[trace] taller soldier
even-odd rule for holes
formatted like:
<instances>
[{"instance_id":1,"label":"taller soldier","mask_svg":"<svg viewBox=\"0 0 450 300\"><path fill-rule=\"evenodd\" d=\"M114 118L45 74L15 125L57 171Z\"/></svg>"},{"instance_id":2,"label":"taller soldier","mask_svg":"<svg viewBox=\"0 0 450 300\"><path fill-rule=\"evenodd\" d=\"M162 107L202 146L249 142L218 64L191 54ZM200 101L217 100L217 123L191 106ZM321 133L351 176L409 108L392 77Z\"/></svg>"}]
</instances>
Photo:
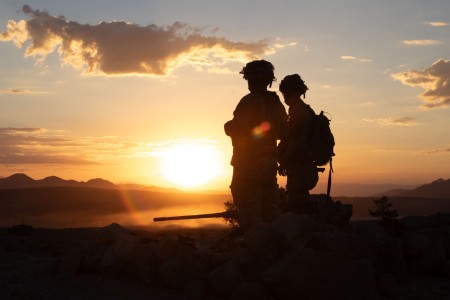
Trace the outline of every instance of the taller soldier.
<instances>
[{"instance_id":1,"label":"taller soldier","mask_svg":"<svg viewBox=\"0 0 450 300\"><path fill-rule=\"evenodd\" d=\"M233 202L239 209L238 223L240 228L245 231L255 224L262 222L270 222L280 214L278 186L277 181L277 143L287 131L287 113L277 94L267 89L276 79L274 75L274 67L270 62L263 60L256 60L246 64L240 73L247 82L250 93L243 97L238 104L233 114L233 119L224 124L225 133L232 138L233 152L231 163L233 167L233 175L230 188L233 198Z\"/></svg>"}]
</instances>

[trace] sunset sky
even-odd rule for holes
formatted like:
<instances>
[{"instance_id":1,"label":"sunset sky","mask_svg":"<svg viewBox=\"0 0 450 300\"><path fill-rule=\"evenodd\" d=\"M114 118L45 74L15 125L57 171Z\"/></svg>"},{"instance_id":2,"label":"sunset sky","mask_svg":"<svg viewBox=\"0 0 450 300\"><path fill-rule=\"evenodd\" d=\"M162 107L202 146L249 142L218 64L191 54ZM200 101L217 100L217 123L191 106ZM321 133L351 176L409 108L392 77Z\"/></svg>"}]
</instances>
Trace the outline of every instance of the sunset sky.
<instances>
[{"instance_id":1,"label":"sunset sky","mask_svg":"<svg viewBox=\"0 0 450 300\"><path fill-rule=\"evenodd\" d=\"M331 126L336 140L334 167L334 181L344 183L374 183L419 184L450 176L450 0L368 0L268 1L244 0L215 1L199 0L183 1L119 0L63 1L38 0L28 1L1 0L0 6L0 176L5 177L21 171L38 180L50 175L83 181L99 177L118 183L131 183L188 189L227 190L231 177L231 141L223 132L223 124L230 119L237 102L248 92L246 83L239 72L248 61L262 58L274 63L277 80L270 90L278 91L278 83L288 74L299 73L309 87L305 100L317 112L324 110L332 116Z\"/></svg>"}]
</instances>

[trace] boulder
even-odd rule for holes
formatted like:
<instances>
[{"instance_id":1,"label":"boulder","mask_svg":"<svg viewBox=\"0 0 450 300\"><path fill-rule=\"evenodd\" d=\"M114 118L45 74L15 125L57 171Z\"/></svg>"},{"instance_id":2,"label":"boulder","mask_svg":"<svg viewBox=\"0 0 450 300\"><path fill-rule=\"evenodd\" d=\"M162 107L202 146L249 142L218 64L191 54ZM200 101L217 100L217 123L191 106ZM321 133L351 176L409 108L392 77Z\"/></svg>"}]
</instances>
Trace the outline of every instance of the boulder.
<instances>
[{"instance_id":1,"label":"boulder","mask_svg":"<svg viewBox=\"0 0 450 300\"><path fill-rule=\"evenodd\" d=\"M383 296L391 298L396 297L401 293L401 287L398 283L395 276L393 274L389 273L382 273L378 275L377 282L378 292Z\"/></svg>"},{"instance_id":2,"label":"boulder","mask_svg":"<svg viewBox=\"0 0 450 300\"><path fill-rule=\"evenodd\" d=\"M320 220L322 220L327 223L339 227L344 227L348 225L353 213L353 206L350 204L344 204L339 201L334 201L330 198L328 198L324 193L319 195L311 195L310 198L316 207L317 217Z\"/></svg>"},{"instance_id":3,"label":"boulder","mask_svg":"<svg viewBox=\"0 0 450 300\"><path fill-rule=\"evenodd\" d=\"M187 281L183 284L182 289L184 296L189 300L201 300L205 299L206 291L207 291L206 284L205 280L195 279Z\"/></svg>"},{"instance_id":4,"label":"boulder","mask_svg":"<svg viewBox=\"0 0 450 300\"><path fill-rule=\"evenodd\" d=\"M375 295L375 279L373 267L369 260L361 259L354 259L333 252L314 250L313 249L297 249L287 255L282 259L267 269L261 276L263 282L269 289L272 295L276 299L292 299L293 295L301 299L313 299L318 300L333 299L337 300L366 299L374 299Z\"/></svg>"},{"instance_id":5,"label":"boulder","mask_svg":"<svg viewBox=\"0 0 450 300\"><path fill-rule=\"evenodd\" d=\"M125 265L125 261L121 258L120 258L115 250L113 245L109 245L106 250L103 256L102 260L100 264L100 268L102 272L114 274L116 275L120 273L124 269Z\"/></svg>"},{"instance_id":6,"label":"boulder","mask_svg":"<svg viewBox=\"0 0 450 300\"><path fill-rule=\"evenodd\" d=\"M402 240L394 238L390 238L385 241L378 249L378 254L382 269L381 272L385 274L390 272L399 283L405 283L409 281L410 277L408 271L408 267L403 254Z\"/></svg>"},{"instance_id":7,"label":"boulder","mask_svg":"<svg viewBox=\"0 0 450 300\"><path fill-rule=\"evenodd\" d=\"M377 221L367 220L360 220L356 221L351 221L351 228L353 229L353 233L358 236L370 242L373 247L376 247L381 244L385 242L388 237L384 230Z\"/></svg>"},{"instance_id":8,"label":"boulder","mask_svg":"<svg viewBox=\"0 0 450 300\"><path fill-rule=\"evenodd\" d=\"M134 267L139 277L143 279L146 283L153 283L157 280L158 274L159 261L158 259L152 243L146 243L144 244L140 244L135 247L133 254L133 261Z\"/></svg>"},{"instance_id":9,"label":"boulder","mask_svg":"<svg viewBox=\"0 0 450 300\"><path fill-rule=\"evenodd\" d=\"M101 263L106 251L109 246L108 244L103 242L94 241L85 245L83 252L83 256L82 267L83 271L90 273L96 273L100 271L101 267Z\"/></svg>"},{"instance_id":10,"label":"boulder","mask_svg":"<svg viewBox=\"0 0 450 300\"><path fill-rule=\"evenodd\" d=\"M450 260L450 226L445 225L440 227L434 228L428 228L420 229L416 231L417 233L422 234L435 241L439 243L442 243L444 248L446 258Z\"/></svg>"},{"instance_id":11,"label":"boulder","mask_svg":"<svg viewBox=\"0 0 450 300\"><path fill-rule=\"evenodd\" d=\"M100 229L99 234L98 232L97 240L101 242L112 243L116 241L117 237L118 237L122 235L129 235L130 233L124 228L120 225L116 223L113 223L109 225Z\"/></svg>"},{"instance_id":12,"label":"boulder","mask_svg":"<svg viewBox=\"0 0 450 300\"><path fill-rule=\"evenodd\" d=\"M140 244L140 240L139 238L128 233L126 234L121 234L116 237L115 242L111 245L114 251L118 257L126 262L128 262L132 261L134 248L139 244Z\"/></svg>"},{"instance_id":13,"label":"boulder","mask_svg":"<svg viewBox=\"0 0 450 300\"><path fill-rule=\"evenodd\" d=\"M81 265L82 259L82 248L80 247L75 247L67 252L65 256L63 258L59 266L58 271L58 276L62 278L66 278L74 276L79 269Z\"/></svg>"},{"instance_id":14,"label":"boulder","mask_svg":"<svg viewBox=\"0 0 450 300\"><path fill-rule=\"evenodd\" d=\"M206 278L207 270L207 262L205 258L200 255L196 255L193 251L183 250L181 252L162 262L159 267L159 274L167 286L178 289L182 288L184 284L193 280L197 279L202 280Z\"/></svg>"},{"instance_id":15,"label":"boulder","mask_svg":"<svg viewBox=\"0 0 450 300\"><path fill-rule=\"evenodd\" d=\"M409 232L404 235L402 239L405 258L410 273L419 275L443 277L449 277L450 273L450 268L446 259L444 246L442 242L433 240L425 235L414 232Z\"/></svg>"},{"instance_id":16,"label":"boulder","mask_svg":"<svg viewBox=\"0 0 450 300\"><path fill-rule=\"evenodd\" d=\"M242 272L238 266L234 263L230 261L227 261L216 268L210 272L207 276L208 281L215 293L221 296L229 296L236 287L244 283L244 276Z\"/></svg>"},{"instance_id":17,"label":"boulder","mask_svg":"<svg viewBox=\"0 0 450 300\"><path fill-rule=\"evenodd\" d=\"M316 233L308 246L309 247L317 250L330 251L342 255L354 258L366 258L375 261L376 257L376 251L370 247L370 244L363 239L353 234L341 231L328 231L330 232Z\"/></svg>"},{"instance_id":18,"label":"boulder","mask_svg":"<svg viewBox=\"0 0 450 300\"><path fill-rule=\"evenodd\" d=\"M233 300L267 300L270 298L269 297L268 293L264 287L261 283L253 282L244 282L235 288L231 294L230 299Z\"/></svg>"},{"instance_id":19,"label":"boulder","mask_svg":"<svg viewBox=\"0 0 450 300\"><path fill-rule=\"evenodd\" d=\"M288 212L283 214L274 221L271 225L275 230L279 234L293 247L303 247L308 241L313 233L319 230L317 223L308 215L304 214L299 214Z\"/></svg>"},{"instance_id":20,"label":"boulder","mask_svg":"<svg viewBox=\"0 0 450 300\"><path fill-rule=\"evenodd\" d=\"M178 242L177 240L172 237L165 237L156 243L155 247L155 251L156 255L159 259L164 261L169 259L176 255L181 251L181 247Z\"/></svg>"},{"instance_id":21,"label":"boulder","mask_svg":"<svg viewBox=\"0 0 450 300\"><path fill-rule=\"evenodd\" d=\"M270 224L264 223L260 223L253 226L245 233L244 237L244 241L245 245L250 252L251 253L258 258L270 260L273 259L280 253L283 242L281 236Z\"/></svg>"}]
</instances>

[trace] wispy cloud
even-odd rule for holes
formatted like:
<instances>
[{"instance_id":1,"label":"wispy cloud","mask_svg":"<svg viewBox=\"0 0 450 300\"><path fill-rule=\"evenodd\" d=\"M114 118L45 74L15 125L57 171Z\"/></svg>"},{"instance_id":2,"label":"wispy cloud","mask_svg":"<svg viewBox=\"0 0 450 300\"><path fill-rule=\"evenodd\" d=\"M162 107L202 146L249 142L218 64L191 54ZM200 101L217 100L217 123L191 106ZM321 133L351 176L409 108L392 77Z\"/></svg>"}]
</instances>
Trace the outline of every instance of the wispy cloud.
<instances>
[{"instance_id":1,"label":"wispy cloud","mask_svg":"<svg viewBox=\"0 0 450 300\"><path fill-rule=\"evenodd\" d=\"M362 119L365 121L371 123L373 123L384 126L413 126L417 125L416 120L415 118L409 117L401 117L397 118L389 117L389 118L369 119Z\"/></svg>"},{"instance_id":2,"label":"wispy cloud","mask_svg":"<svg viewBox=\"0 0 450 300\"><path fill-rule=\"evenodd\" d=\"M406 45L419 46L425 46L436 45L441 44L441 42L437 40L431 40L423 39L421 40L403 40L402 43Z\"/></svg>"},{"instance_id":3,"label":"wispy cloud","mask_svg":"<svg viewBox=\"0 0 450 300\"><path fill-rule=\"evenodd\" d=\"M0 163L5 165L30 164L94 164L80 155L73 155L73 141L61 137L60 133L53 133L41 128L0 128Z\"/></svg>"},{"instance_id":4,"label":"wispy cloud","mask_svg":"<svg viewBox=\"0 0 450 300\"><path fill-rule=\"evenodd\" d=\"M438 27L449 26L450 24L446 22L424 22L427 24L434 27Z\"/></svg>"},{"instance_id":5,"label":"wispy cloud","mask_svg":"<svg viewBox=\"0 0 450 300\"><path fill-rule=\"evenodd\" d=\"M358 105L365 106L374 106L375 104L375 102L371 101L365 101L367 102L363 102Z\"/></svg>"},{"instance_id":6,"label":"wispy cloud","mask_svg":"<svg viewBox=\"0 0 450 300\"><path fill-rule=\"evenodd\" d=\"M37 165L104 165L121 163L122 159L137 159L163 157L167 154L167 151L175 146L193 144L211 148L211 151L217 151L217 141L208 139L185 139L169 140L150 143L143 141L129 141L117 136L113 136L73 137L71 133L60 130L51 130L43 128L10 128L0 128L0 164L7 166L12 165L17 166L30 164Z\"/></svg>"},{"instance_id":7,"label":"wispy cloud","mask_svg":"<svg viewBox=\"0 0 450 300\"><path fill-rule=\"evenodd\" d=\"M372 62L372 60L371 59L356 57L357 56L344 55L340 57L343 60L351 61L364 62Z\"/></svg>"},{"instance_id":8,"label":"wispy cloud","mask_svg":"<svg viewBox=\"0 0 450 300\"><path fill-rule=\"evenodd\" d=\"M36 94L40 94L44 92L39 92L33 91L26 89L0 89L0 95L3 94Z\"/></svg>"},{"instance_id":9,"label":"wispy cloud","mask_svg":"<svg viewBox=\"0 0 450 300\"><path fill-rule=\"evenodd\" d=\"M102 22L96 25L82 24L75 21L68 21L62 16L52 16L48 12L35 10L26 5L21 10L26 14L31 16L31 20L9 21L5 32L0 33L0 41L9 41L14 43L17 47L21 47L30 42L25 51L25 57L34 57L41 61L48 55L56 51L60 54L63 63L90 74L115 75L134 74L157 75L166 75L176 68L186 64L222 65L228 62L237 61L244 61L257 58L267 53L286 46L280 43L272 48L266 39L255 42L234 42L222 37L204 34L205 29L193 27L183 23L176 22L168 26L160 26L154 25L142 26L122 21Z\"/></svg>"},{"instance_id":10,"label":"wispy cloud","mask_svg":"<svg viewBox=\"0 0 450 300\"><path fill-rule=\"evenodd\" d=\"M450 148L442 148L438 149L434 149L425 151L423 151L423 153L428 154L448 154L446 155L450 154Z\"/></svg>"},{"instance_id":11,"label":"wispy cloud","mask_svg":"<svg viewBox=\"0 0 450 300\"><path fill-rule=\"evenodd\" d=\"M425 92L420 95L420 96L424 102L423 108L447 107L450 103L450 60L440 59L431 65L431 67L420 70L414 70L393 74L392 77L402 82L403 84L415 87L419 86L425 89Z\"/></svg>"}]
</instances>

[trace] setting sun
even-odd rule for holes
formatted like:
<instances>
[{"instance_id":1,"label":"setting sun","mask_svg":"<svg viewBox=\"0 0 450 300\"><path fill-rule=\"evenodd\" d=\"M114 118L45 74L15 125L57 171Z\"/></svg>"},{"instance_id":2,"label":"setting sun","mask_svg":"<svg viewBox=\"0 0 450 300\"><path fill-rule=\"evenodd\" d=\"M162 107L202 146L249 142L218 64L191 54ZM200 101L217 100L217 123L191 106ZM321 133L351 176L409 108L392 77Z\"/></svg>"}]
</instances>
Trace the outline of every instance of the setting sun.
<instances>
[{"instance_id":1,"label":"setting sun","mask_svg":"<svg viewBox=\"0 0 450 300\"><path fill-rule=\"evenodd\" d=\"M163 160L161 170L163 177L169 181L181 187L195 187L206 183L216 178L221 174L222 170L217 150L213 146L194 143L183 143L172 146L163 155Z\"/></svg>"}]
</instances>

